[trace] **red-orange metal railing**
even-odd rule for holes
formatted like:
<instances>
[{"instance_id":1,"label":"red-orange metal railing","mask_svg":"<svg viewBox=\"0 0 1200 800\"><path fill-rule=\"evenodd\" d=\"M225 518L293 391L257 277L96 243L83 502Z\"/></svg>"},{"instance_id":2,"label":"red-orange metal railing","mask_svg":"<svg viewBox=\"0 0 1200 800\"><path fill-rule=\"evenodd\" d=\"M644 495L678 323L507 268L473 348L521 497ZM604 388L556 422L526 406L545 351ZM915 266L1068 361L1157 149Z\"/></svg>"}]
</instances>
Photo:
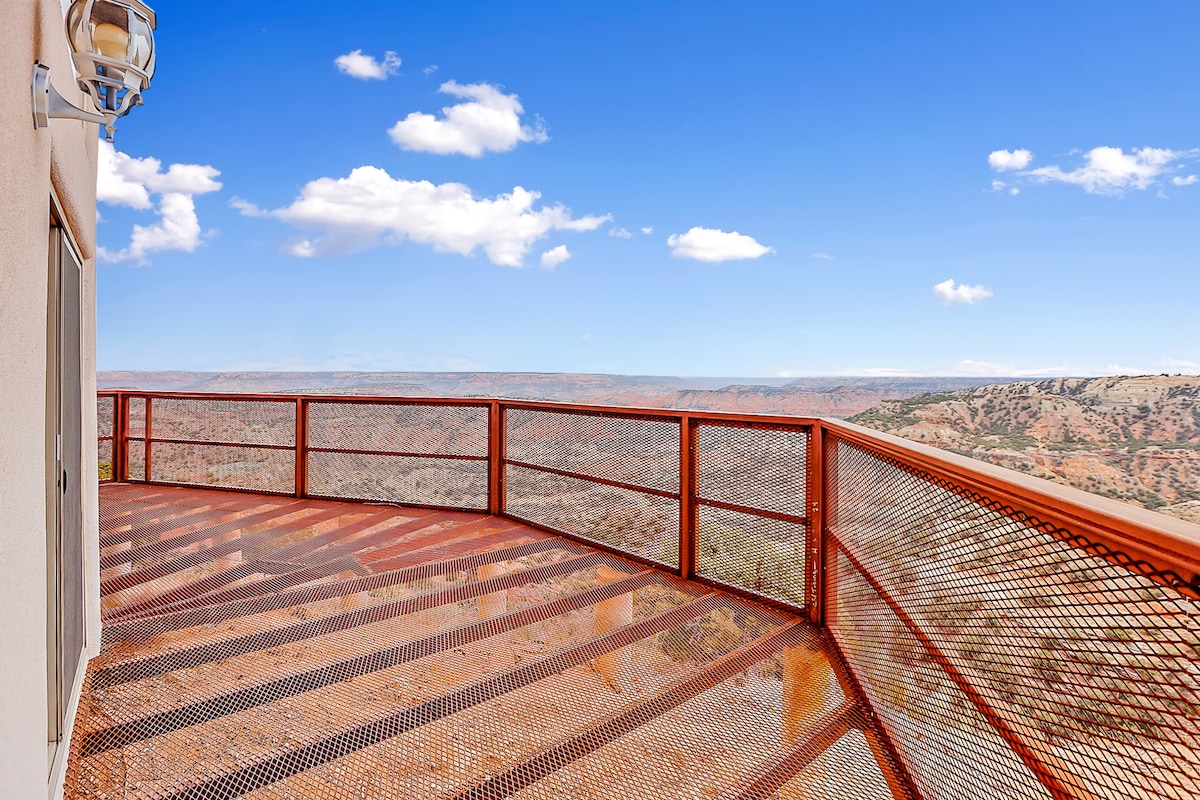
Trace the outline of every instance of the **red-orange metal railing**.
<instances>
[{"instance_id":1,"label":"red-orange metal railing","mask_svg":"<svg viewBox=\"0 0 1200 800\"><path fill-rule=\"evenodd\" d=\"M735 593L799 611L826 629L883 736L866 731L870 745L902 768L888 779L898 796L1095 798L1196 796L1200 771L1200 529L1156 514L833 420L505 400L101 392L112 416L99 445L110 445L113 479L499 513Z\"/></svg>"}]
</instances>

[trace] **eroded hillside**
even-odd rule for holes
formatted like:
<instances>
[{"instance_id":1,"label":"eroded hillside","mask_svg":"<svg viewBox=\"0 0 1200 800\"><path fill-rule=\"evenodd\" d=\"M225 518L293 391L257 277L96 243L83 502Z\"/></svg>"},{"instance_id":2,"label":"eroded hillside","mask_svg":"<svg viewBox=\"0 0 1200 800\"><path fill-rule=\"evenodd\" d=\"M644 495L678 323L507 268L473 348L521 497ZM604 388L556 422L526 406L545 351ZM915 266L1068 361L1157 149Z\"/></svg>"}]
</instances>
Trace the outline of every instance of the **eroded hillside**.
<instances>
[{"instance_id":1,"label":"eroded hillside","mask_svg":"<svg viewBox=\"0 0 1200 800\"><path fill-rule=\"evenodd\" d=\"M1187 518L1194 517L1200 496L1200 377L1163 375L1021 382L884 402L852 418L854 422L1048 479Z\"/></svg>"}]
</instances>

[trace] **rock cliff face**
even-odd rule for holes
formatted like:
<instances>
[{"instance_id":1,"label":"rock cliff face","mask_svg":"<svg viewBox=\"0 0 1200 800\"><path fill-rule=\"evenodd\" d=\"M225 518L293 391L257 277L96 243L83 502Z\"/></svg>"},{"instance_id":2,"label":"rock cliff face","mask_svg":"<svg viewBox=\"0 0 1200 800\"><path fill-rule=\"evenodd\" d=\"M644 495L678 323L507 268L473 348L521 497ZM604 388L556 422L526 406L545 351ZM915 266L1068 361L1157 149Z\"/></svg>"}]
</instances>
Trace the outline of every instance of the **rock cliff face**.
<instances>
[{"instance_id":1,"label":"rock cliff face","mask_svg":"<svg viewBox=\"0 0 1200 800\"><path fill-rule=\"evenodd\" d=\"M1090 491L1188 518L1196 515L1196 503L1200 498L1200 377L1163 375L1023 382L884 402L852 418L854 422Z\"/></svg>"}]
</instances>

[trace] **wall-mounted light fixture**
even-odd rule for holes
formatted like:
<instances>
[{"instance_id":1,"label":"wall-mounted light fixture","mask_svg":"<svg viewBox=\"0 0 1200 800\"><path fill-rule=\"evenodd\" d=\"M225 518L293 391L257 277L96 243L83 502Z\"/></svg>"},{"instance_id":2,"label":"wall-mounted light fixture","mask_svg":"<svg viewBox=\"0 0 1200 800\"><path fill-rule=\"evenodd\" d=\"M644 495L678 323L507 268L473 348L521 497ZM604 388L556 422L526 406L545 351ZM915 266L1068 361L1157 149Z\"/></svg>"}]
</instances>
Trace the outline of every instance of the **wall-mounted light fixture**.
<instances>
[{"instance_id":1,"label":"wall-mounted light fixture","mask_svg":"<svg viewBox=\"0 0 1200 800\"><path fill-rule=\"evenodd\" d=\"M74 0L66 15L66 29L80 88L90 96L98 114L78 108L63 97L51 84L49 67L35 61L33 73L33 111L35 128L46 127L50 118L69 118L99 123L106 127L108 142L113 141L116 119L142 103L141 94L149 85L155 69L155 55L153 33L156 23L154 12L139 0Z\"/></svg>"}]
</instances>

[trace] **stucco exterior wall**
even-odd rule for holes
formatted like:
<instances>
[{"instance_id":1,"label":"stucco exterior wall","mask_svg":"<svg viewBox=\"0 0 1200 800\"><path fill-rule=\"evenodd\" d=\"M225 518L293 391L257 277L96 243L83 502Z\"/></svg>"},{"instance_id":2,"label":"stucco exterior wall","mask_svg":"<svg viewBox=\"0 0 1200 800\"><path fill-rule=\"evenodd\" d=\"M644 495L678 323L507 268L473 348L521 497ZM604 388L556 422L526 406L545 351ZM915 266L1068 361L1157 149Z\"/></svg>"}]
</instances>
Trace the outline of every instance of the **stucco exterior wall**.
<instances>
[{"instance_id":1,"label":"stucco exterior wall","mask_svg":"<svg viewBox=\"0 0 1200 800\"><path fill-rule=\"evenodd\" d=\"M50 276L48 266L51 185L84 260L83 318L84 460L80 474L95 476L94 330L96 125L55 119L47 129L33 129L30 80L35 59L50 66L54 85L67 98L83 106L74 78L59 0L4 0L0 5L0 30L5 32L0 53L0 185L0 777L0 794L8 798L34 798L56 793L47 754L47 469ZM94 481L84 481L84 528L87 592L86 640L93 653L99 644L97 495ZM74 675L63 680L72 686Z\"/></svg>"}]
</instances>

